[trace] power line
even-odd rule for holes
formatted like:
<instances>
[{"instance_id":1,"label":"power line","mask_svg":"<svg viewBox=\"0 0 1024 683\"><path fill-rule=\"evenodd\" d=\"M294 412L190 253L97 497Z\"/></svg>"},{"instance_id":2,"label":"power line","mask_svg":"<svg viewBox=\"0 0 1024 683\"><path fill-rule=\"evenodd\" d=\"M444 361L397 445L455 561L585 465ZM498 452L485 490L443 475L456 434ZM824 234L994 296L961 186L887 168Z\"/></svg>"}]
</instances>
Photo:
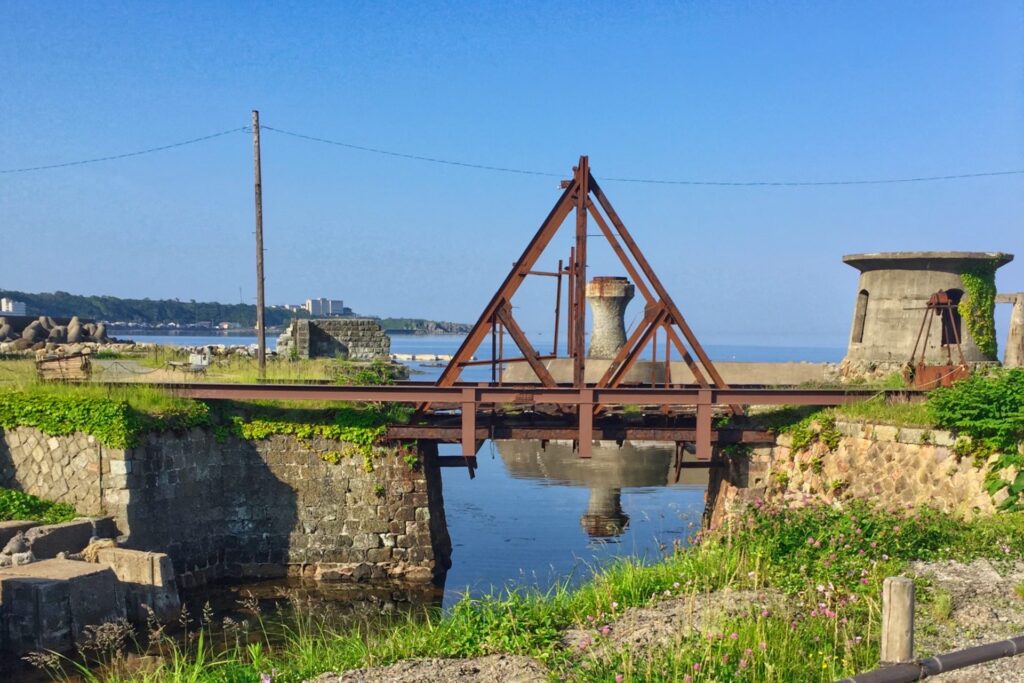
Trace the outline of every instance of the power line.
<instances>
[{"instance_id":1,"label":"power line","mask_svg":"<svg viewBox=\"0 0 1024 683\"><path fill-rule=\"evenodd\" d=\"M814 181L729 181L652 179L620 177L603 177L602 180L643 184L739 187L774 186L821 186L887 184L923 182L1015 175L1024 175L1024 169L1011 170L899 178ZM306 140L374 153L413 160L492 171L551 177L564 177L564 174L477 164L379 149L285 130L264 125L263 129Z\"/></svg>"},{"instance_id":2,"label":"power line","mask_svg":"<svg viewBox=\"0 0 1024 683\"><path fill-rule=\"evenodd\" d=\"M670 179L615 177L601 177L604 181L659 185L738 187L798 187L899 184L956 180L1019 175L1024 175L1024 169L895 178L873 178L815 181L722 181L687 179ZM365 152L404 159L479 170L545 177L564 177L564 173L560 173L473 163L383 149L315 136L264 125L262 129L299 139ZM10 174L55 169L122 159L158 152L206 141L233 133L252 130L248 125L200 137L169 144L126 153L46 165L0 170L0 174Z\"/></svg>"},{"instance_id":3,"label":"power line","mask_svg":"<svg viewBox=\"0 0 1024 683\"><path fill-rule=\"evenodd\" d=\"M138 156L171 149L201 142L237 132L250 130L248 126L244 126L192 139L131 152L94 158L39 166L0 170L0 174L8 174L29 172L76 166L115 160Z\"/></svg>"},{"instance_id":4,"label":"power line","mask_svg":"<svg viewBox=\"0 0 1024 683\"><path fill-rule=\"evenodd\" d=\"M391 151L332 140L320 137L312 136L263 125L262 129L301 139L384 155L439 164L463 167L476 169L536 176L561 177L565 174L485 165Z\"/></svg>"}]
</instances>

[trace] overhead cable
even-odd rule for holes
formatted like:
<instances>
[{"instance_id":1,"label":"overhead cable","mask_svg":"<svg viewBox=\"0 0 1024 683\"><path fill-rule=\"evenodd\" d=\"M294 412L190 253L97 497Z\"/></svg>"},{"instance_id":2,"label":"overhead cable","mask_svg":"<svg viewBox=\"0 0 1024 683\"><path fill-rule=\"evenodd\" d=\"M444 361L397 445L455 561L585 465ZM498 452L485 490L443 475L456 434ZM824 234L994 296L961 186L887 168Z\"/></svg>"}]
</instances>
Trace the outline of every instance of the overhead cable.
<instances>
[{"instance_id":1,"label":"overhead cable","mask_svg":"<svg viewBox=\"0 0 1024 683\"><path fill-rule=\"evenodd\" d=\"M898 178L810 181L723 181L701 180L676 180L598 176L601 180L644 184L741 187L772 186L821 186L887 184L924 182L1015 175L1024 175L1024 169ZM493 171L529 175L553 177L564 177L565 173L557 173L477 164L379 149L290 131L263 125L261 129L307 140L352 149L390 156L441 164Z\"/></svg>"},{"instance_id":2,"label":"overhead cable","mask_svg":"<svg viewBox=\"0 0 1024 683\"><path fill-rule=\"evenodd\" d=\"M201 142L237 132L251 130L247 125L192 139L136 151L100 157L53 164L0 170L0 174L9 174L38 171L97 163L138 156L171 149Z\"/></svg>"}]
</instances>

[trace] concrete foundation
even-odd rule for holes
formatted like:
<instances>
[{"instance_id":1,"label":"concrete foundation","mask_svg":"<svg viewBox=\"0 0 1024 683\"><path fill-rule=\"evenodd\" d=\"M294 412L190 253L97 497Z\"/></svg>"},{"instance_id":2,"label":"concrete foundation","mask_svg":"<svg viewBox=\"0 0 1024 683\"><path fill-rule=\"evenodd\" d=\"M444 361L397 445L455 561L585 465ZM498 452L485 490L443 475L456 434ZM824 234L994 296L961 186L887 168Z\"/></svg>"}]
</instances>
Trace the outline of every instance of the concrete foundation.
<instances>
[{"instance_id":1,"label":"concrete foundation","mask_svg":"<svg viewBox=\"0 0 1024 683\"><path fill-rule=\"evenodd\" d=\"M150 434L139 447L125 449L100 448L80 434L52 438L31 427L0 431L0 470L6 474L0 483L56 501L72 503L80 513L111 516L123 535L123 547L168 553L182 588L222 578L280 577L289 574L329 580L392 578L426 582L442 577L450 564L451 546L447 531L435 445L420 444L419 464L411 468L402 449L380 449L370 460L371 470L362 457L349 457L352 445L320 438L305 440L276 435L264 440L218 439L214 432L197 429L184 433ZM87 544L86 523L79 531Z\"/></svg>"},{"instance_id":2,"label":"concrete foundation","mask_svg":"<svg viewBox=\"0 0 1024 683\"><path fill-rule=\"evenodd\" d=\"M966 290L960 275L979 265L1001 266L1012 260L1012 255L998 252L894 252L849 255L843 257L843 261L861 272L854 304L854 313L845 365L854 373L863 366L884 363L902 364L910 360L921 326L928 299L938 291L945 291L954 302L958 302ZM981 353L966 324L961 324L958 312L955 316L956 336L951 330L943 331L939 318L933 319L931 333L924 348L926 363L947 363L947 350L957 336L965 359L969 363L993 362L997 359ZM954 362L958 362L957 353L953 350Z\"/></svg>"},{"instance_id":3,"label":"concrete foundation","mask_svg":"<svg viewBox=\"0 0 1024 683\"><path fill-rule=\"evenodd\" d=\"M1009 328L1005 347L1003 366L1009 368L1019 368L1024 367L1024 292L1013 294L1002 294L997 297L997 303L1008 303L1012 305Z\"/></svg>"},{"instance_id":4,"label":"concrete foundation","mask_svg":"<svg viewBox=\"0 0 1024 683\"><path fill-rule=\"evenodd\" d=\"M277 352L279 356L302 358L338 358L356 361L387 360L390 356L390 339L376 320L357 318L332 318L328 319L294 319L289 328L279 337Z\"/></svg>"}]
</instances>

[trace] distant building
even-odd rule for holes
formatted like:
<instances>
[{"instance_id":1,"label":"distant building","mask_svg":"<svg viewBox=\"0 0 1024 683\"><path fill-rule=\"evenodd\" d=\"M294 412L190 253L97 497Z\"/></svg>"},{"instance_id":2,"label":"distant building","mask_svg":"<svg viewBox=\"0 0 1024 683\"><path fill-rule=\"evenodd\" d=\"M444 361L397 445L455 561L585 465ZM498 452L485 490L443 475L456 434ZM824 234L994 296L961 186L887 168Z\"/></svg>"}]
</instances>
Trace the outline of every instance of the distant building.
<instances>
[{"instance_id":1,"label":"distant building","mask_svg":"<svg viewBox=\"0 0 1024 683\"><path fill-rule=\"evenodd\" d=\"M346 311L342 300L332 300L324 298L306 299L305 308L311 317L333 317L345 315Z\"/></svg>"},{"instance_id":2,"label":"distant building","mask_svg":"<svg viewBox=\"0 0 1024 683\"><path fill-rule=\"evenodd\" d=\"M22 316L26 315L26 303L17 301L5 297L0 299L0 313L9 313L9 314Z\"/></svg>"}]
</instances>

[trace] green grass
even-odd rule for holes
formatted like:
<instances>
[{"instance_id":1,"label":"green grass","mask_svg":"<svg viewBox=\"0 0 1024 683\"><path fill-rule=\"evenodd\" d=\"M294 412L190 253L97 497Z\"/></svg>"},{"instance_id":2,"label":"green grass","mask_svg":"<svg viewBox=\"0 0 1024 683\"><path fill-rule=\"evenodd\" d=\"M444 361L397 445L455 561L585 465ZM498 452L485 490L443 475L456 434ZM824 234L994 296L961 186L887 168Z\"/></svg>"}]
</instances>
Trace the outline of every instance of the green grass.
<instances>
[{"instance_id":1,"label":"green grass","mask_svg":"<svg viewBox=\"0 0 1024 683\"><path fill-rule=\"evenodd\" d=\"M109 652L101 658L107 668L84 669L83 680L112 682L224 683L259 680L260 675L275 672L274 683L296 683L325 671L384 665L414 657L469 657L493 653L525 654L545 662L556 680L601 681L615 680L682 681L687 674L695 681L831 681L876 666L878 658L879 595L883 578L906 571L909 560L920 559L1024 558L1024 512L966 522L925 509L910 517L854 505L846 513L826 508L755 511L741 524L707 534L698 545L672 553L653 565L624 559L597 571L592 579L573 591L563 584L543 594L526 590L458 601L446 615L436 611L392 617L385 625L333 626L316 611L298 611L281 626L255 613L248 642L236 632L230 637L209 622L189 625L196 635L183 641L156 638L149 652L163 656L158 671L132 674L120 653ZM688 599L718 589L773 589L784 594L777 610L735 615L703 633L680 633L673 643L646 653L609 642L601 629L631 607L652 605L667 598ZM587 630L591 641L581 647L564 647L561 637L568 628ZM51 672L57 680L77 672L68 660L51 659Z\"/></svg>"},{"instance_id":2,"label":"green grass","mask_svg":"<svg viewBox=\"0 0 1024 683\"><path fill-rule=\"evenodd\" d=\"M0 521L24 520L41 522L47 524L54 524L72 520L78 515L71 505L44 500L30 494L17 490L0 487Z\"/></svg>"}]
</instances>

